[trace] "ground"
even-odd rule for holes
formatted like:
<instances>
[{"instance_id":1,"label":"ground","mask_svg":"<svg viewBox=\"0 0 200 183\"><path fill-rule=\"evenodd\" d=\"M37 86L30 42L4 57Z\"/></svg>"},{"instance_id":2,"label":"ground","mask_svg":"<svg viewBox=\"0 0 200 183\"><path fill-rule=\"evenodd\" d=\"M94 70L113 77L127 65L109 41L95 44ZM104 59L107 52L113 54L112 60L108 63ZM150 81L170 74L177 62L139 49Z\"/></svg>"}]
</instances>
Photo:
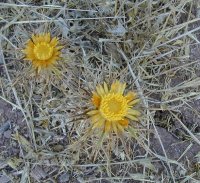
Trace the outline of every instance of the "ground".
<instances>
[{"instance_id":1,"label":"ground","mask_svg":"<svg viewBox=\"0 0 200 183\"><path fill-rule=\"evenodd\" d=\"M126 0L82 1L18 1L11 0L0 2L0 128L0 183L17 182L56 182L60 183L73 182L167 182L200 182L200 176L200 116L199 78L200 74L199 53L200 27L199 16L199 2L194 0L176 1L165 0L151 1L140 0L130 1ZM90 119L86 113L91 107L91 97L96 85L105 81L110 84L117 79L127 83L126 91L133 90L138 93L140 100L138 110L142 113L139 123L132 122L133 132L125 131L123 135L117 136L110 133L99 146L101 131L90 131ZM52 36L57 36L63 46L62 57L58 64L58 72L44 72L37 74L29 62L23 60L24 56L22 50L25 46L26 41L35 33L50 32Z\"/></svg>"}]
</instances>

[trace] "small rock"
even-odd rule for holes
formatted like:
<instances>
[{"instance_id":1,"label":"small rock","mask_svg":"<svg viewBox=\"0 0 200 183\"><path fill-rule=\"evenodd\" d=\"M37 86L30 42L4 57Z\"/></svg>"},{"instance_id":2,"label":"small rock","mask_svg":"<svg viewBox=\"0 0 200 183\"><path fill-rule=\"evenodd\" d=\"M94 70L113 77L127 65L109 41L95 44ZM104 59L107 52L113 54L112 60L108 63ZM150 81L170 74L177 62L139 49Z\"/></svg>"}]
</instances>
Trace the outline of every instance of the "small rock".
<instances>
[{"instance_id":1,"label":"small rock","mask_svg":"<svg viewBox=\"0 0 200 183\"><path fill-rule=\"evenodd\" d=\"M8 176L4 175L0 176L0 182L3 183L8 183L10 180Z\"/></svg>"},{"instance_id":2,"label":"small rock","mask_svg":"<svg viewBox=\"0 0 200 183\"><path fill-rule=\"evenodd\" d=\"M58 182L60 183L64 183L69 181L69 174L65 173L64 173L60 175Z\"/></svg>"},{"instance_id":3,"label":"small rock","mask_svg":"<svg viewBox=\"0 0 200 183\"><path fill-rule=\"evenodd\" d=\"M59 152L64 150L64 146L59 144L57 145L56 145L52 148L55 152Z\"/></svg>"},{"instance_id":4,"label":"small rock","mask_svg":"<svg viewBox=\"0 0 200 183\"><path fill-rule=\"evenodd\" d=\"M47 178L47 173L45 172L41 166L36 166L33 170L32 168L31 175L32 177L39 182L40 182L40 180L45 178L46 176Z\"/></svg>"},{"instance_id":5,"label":"small rock","mask_svg":"<svg viewBox=\"0 0 200 183\"><path fill-rule=\"evenodd\" d=\"M4 132L4 137L8 139L11 138L11 130L8 130Z\"/></svg>"},{"instance_id":6,"label":"small rock","mask_svg":"<svg viewBox=\"0 0 200 183\"><path fill-rule=\"evenodd\" d=\"M1 126L0 127L0 134L2 134L10 128L10 121L8 121Z\"/></svg>"},{"instance_id":7,"label":"small rock","mask_svg":"<svg viewBox=\"0 0 200 183\"><path fill-rule=\"evenodd\" d=\"M113 34L114 35L119 36L123 36L127 31L124 27L119 21L118 24L118 25L112 29L107 30L108 32Z\"/></svg>"}]
</instances>

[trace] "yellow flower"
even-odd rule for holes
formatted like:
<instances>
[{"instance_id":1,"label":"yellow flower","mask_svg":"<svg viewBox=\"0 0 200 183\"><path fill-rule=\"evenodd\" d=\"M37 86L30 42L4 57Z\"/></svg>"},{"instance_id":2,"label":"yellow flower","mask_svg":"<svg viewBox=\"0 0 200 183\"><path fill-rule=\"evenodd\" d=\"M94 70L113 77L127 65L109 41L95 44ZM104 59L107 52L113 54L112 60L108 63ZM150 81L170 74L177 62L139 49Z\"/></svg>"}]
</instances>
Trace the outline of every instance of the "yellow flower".
<instances>
[{"instance_id":1,"label":"yellow flower","mask_svg":"<svg viewBox=\"0 0 200 183\"><path fill-rule=\"evenodd\" d=\"M33 66L37 71L38 72L40 72L41 69L50 68L54 67L58 59L60 59L61 52L60 51L62 47L63 46L58 46L59 42L57 37L55 37L51 39L50 34L51 33L41 33L43 34L33 35L32 35L31 39L29 39L24 50L23 51L25 54L25 60L27 60L31 61Z\"/></svg>"},{"instance_id":2,"label":"yellow flower","mask_svg":"<svg viewBox=\"0 0 200 183\"><path fill-rule=\"evenodd\" d=\"M123 132L125 128L127 128L130 120L137 121L140 114L140 112L136 110L132 109L139 101L135 92L129 92L125 95L124 96L124 92L126 85L126 83L121 83L117 80L116 82L112 83L110 90L107 85L104 81L103 87L102 85L98 85L95 92L93 92L92 101L93 104L96 109L89 111L91 112L86 113L91 116L91 120L92 126L93 129L98 128L103 129L104 132L109 132L113 131L116 133Z\"/></svg>"}]
</instances>

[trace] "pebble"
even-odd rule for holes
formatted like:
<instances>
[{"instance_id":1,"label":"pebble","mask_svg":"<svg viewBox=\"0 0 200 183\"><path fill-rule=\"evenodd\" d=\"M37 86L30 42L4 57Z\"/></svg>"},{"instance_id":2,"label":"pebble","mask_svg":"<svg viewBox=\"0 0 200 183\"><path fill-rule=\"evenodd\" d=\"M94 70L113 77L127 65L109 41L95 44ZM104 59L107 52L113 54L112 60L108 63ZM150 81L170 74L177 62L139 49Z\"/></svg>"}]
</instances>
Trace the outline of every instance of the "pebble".
<instances>
[{"instance_id":1,"label":"pebble","mask_svg":"<svg viewBox=\"0 0 200 183\"><path fill-rule=\"evenodd\" d=\"M2 134L10 128L10 121L8 121L1 126L0 127L0 135L2 132Z\"/></svg>"},{"instance_id":2,"label":"pebble","mask_svg":"<svg viewBox=\"0 0 200 183\"><path fill-rule=\"evenodd\" d=\"M3 175L1 176L0 177L0 182L2 183L6 183L10 182L10 180L8 176L4 175Z\"/></svg>"},{"instance_id":3,"label":"pebble","mask_svg":"<svg viewBox=\"0 0 200 183\"><path fill-rule=\"evenodd\" d=\"M69 174L65 173L61 174L61 176L59 178L59 183L64 183L69 181Z\"/></svg>"},{"instance_id":4,"label":"pebble","mask_svg":"<svg viewBox=\"0 0 200 183\"><path fill-rule=\"evenodd\" d=\"M12 135L11 130L8 130L4 132L4 137L8 139L11 138L11 133Z\"/></svg>"}]
</instances>

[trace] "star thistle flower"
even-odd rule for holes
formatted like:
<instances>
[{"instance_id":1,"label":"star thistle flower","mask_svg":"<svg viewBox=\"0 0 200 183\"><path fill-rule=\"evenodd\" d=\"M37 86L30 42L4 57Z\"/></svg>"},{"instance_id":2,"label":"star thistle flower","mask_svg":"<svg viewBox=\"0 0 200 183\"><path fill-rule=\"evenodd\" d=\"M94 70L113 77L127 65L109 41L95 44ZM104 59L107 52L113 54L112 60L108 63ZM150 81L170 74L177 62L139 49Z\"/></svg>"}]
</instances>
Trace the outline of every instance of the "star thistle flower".
<instances>
[{"instance_id":1,"label":"star thistle flower","mask_svg":"<svg viewBox=\"0 0 200 183\"><path fill-rule=\"evenodd\" d=\"M31 39L29 39L24 50L23 51L25 54L25 60L27 60L31 61L34 68L35 68L39 73L41 69L50 68L54 67L54 66L59 58L60 59L61 52L60 51L62 48L62 46L58 46L59 42L57 37L55 37L51 39L50 34L51 33L41 33L43 34L32 35Z\"/></svg>"},{"instance_id":2,"label":"star thistle flower","mask_svg":"<svg viewBox=\"0 0 200 183\"><path fill-rule=\"evenodd\" d=\"M124 92L126 85L126 83L121 83L117 80L116 82L112 83L110 90L107 85L104 81L103 87L102 85L98 85L95 92L93 92L92 101L93 104L96 109L89 111L91 112L86 113L91 116L91 120L92 126L93 129L98 128L103 129L104 132L109 132L113 131L117 134L124 131L124 129L128 127L129 125L130 120L137 121L140 114L140 112L132 108L139 102L139 99L137 99L137 94L134 92L129 92L125 95L124 96Z\"/></svg>"}]
</instances>

